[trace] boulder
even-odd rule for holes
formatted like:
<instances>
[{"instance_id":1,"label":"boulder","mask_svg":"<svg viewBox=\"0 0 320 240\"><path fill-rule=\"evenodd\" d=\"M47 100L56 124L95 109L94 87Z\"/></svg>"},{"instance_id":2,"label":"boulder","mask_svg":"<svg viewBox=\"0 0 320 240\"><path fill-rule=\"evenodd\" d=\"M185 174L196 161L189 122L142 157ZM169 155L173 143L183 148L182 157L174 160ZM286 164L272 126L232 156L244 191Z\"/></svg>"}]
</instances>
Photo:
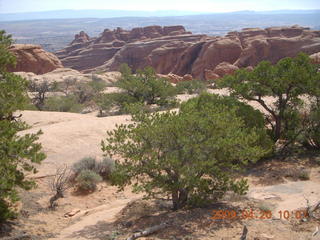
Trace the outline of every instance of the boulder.
<instances>
[{"instance_id":1,"label":"boulder","mask_svg":"<svg viewBox=\"0 0 320 240\"><path fill-rule=\"evenodd\" d=\"M211 80L215 80L220 78L220 76L214 73L213 70L211 70L205 69L205 80L209 81Z\"/></svg>"},{"instance_id":2,"label":"boulder","mask_svg":"<svg viewBox=\"0 0 320 240\"><path fill-rule=\"evenodd\" d=\"M53 53L47 52L37 45L23 44L13 44L9 49L10 52L16 56L17 63L15 67L9 67L8 70L12 72L31 72L37 74L42 74L50 72L58 68L62 68L63 66L60 61Z\"/></svg>"},{"instance_id":3,"label":"boulder","mask_svg":"<svg viewBox=\"0 0 320 240\"><path fill-rule=\"evenodd\" d=\"M315 53L311 55L310 54L311 61L315 64L320 64L320 52L316 53Z\"/></svg>"},{"instance_id":4,"label":"boulder","mask_svg":"<svg viewBox=\"0 0 320 240\"><path fill-rule=\"evenodd\" d=\"M184 81L192 81L193 79L193 78L191 74L185 74L182 79Z\"/></svg>"},{"instance_id":5,"label":"boulder","mask_svg":"<svg viewBox=\"0 0 320 240\"><path fill-rule=\"evenodd\" d=\"M220 77L222 77L226 75L230 75L234 74L235 71L239 69L237 66L231 64L226 62L223 62L221 63L215 67L214 71L213 69L213 74L215 74L219 76Z\"/></svg>"}]
</instances>

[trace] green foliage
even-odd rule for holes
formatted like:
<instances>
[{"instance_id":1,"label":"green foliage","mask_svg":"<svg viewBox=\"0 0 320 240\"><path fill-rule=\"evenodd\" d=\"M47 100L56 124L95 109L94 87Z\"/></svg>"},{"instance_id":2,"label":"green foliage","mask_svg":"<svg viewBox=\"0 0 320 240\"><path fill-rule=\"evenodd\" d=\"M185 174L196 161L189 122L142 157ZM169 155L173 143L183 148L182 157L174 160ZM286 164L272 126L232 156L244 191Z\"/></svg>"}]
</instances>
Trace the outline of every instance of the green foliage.
<instances>
[{"instance_id":1,"label":"green foliage","mask_svg":"<svg viewBox=\"0 0 320 240\"><path fill-rule=\"evenodd\" d=\"M136 191L143 191L150 197L167 194L171 196L174 210L188 205L193 206L203 204L209 200L217 200L228 190L232 190L238 193L245 193L248 188L245 180L236 181L233 177L233 173L237 171L250 162L255 162L269 152L259 145L260 137L255 128L249 128L241 118L237 116L238 106L225 107L224 98L213 97L209 104L200 104L207 96L206 94L203 98L193 99L183 104L180 112L171 112L147 114L139 112L133 116L133 124L118 126L114 131L109 131L106 141L102 143L102 148L105 153L111 156L116 155L121 157L122 161L116 161L115 167L112 177L114 183L122 189L126 186L133 183Z\"/></svg>"},{"instance_id":2,"label":"green foliage","mask_svg":"<svg viewBox=\"0 0 320 240\"><path fill-rule=\"evenodd\" d=\"M192 80L190 81L182 81L177 83L176 88L178 93L181 94L187 93L188 94L198 94L206 90L206 85L202 81L196 80Z\"/></svg>"},{"instance_id":3,"label":"green foliage","mask_svg":"<svg viewBox=\"0 0 320 240\"><path fill-rule=\"evenodd\" d=\"M102 181L102 177L98 175L98 174L91 170L87 170L89 169L85 170L82 170L76 178L76 179L78 190L86 192L91 192L95 190L98 183Z\"/></svg>"},{"instance_id":4,"label":"green foliage","mask_svg":"<svg viewBox=\"0 0 320 240\"><path fill-rule=\"evenodd\" d=\"M43 160L45 156L41 151L41 145L36 142L41 132L34 134L18 135L18 131L22 130L26 124L20 121L14 114L17 110L21 110L27 102L27 81L11 73L6 72L7 65L14 64L14 56L9 53L8 48L12 42L10 35L6 35L4 31L0 31L0 119L0 223L15 215L14 210L10 207L12 203L18 200L17 187L25 189L29 189L35 185L33 181L25 179L25 172L36 172L35 165Z\"/></svg>"},{"instance_id":5,"label":"green foliage","mask_svg":"<svg viewBox=\"0 0 320 240\"><path fill-rule=\"evenodd\" d=\"M143 70L138 70L136 74L132 74L131 69L126 65L122 65L121 68L122 78L116 83L116 87L120 87L121 91L120 93L102 94L95 100L102 111L108 111L116 106L121 114L126 112L126 106L132 104L141 102L145 105L157 105L161 107L169 107L174 106L176 102L175 100L176 90L166 79L157 77L155 71L150 67L148 67Z\"/></svg>"},{"instance_id":6,"label":"green foliage","mask_svg":"<svg viewBox=\"0 0 320 240\"><path fill-rule=\"evenodd\" d=\"M5 31L4 30L0 30L0 70L1 74L5 73L8 66L13 66L16 64L16 60L14 56L8 51L8 49L11 45L13 42L12 37L11 35L7 35Z\"/></svg>"},{"instance_id":7,"label":"green foliage","mask_svg":"<svg viewBox=\"0 0 320 240\"><path fill-rule=\"evenodd\" d=\"M43 108L43 110L48 111L68 112L72 112L77 113L81 112L84 106L82 104L78 103L77 97L73 95L68 95L70 96L56 96L48 97Z\"/></svg>"},{"instance_id":8,"label":"green foliage","mask_svg":"<svg viewBox=\"0 0 320 240\"><path fill-rule=\"evenodd\" d=\"M320 102L316 102L312 104L309 114L305 117L307 118L306 122L304 126L305 133L303 136L303 143L310 147L311 147L315 149L320 150Z\"/></svg>"},{"instance_id":9,"label":"green foliage","mask_svg":"<svg viewBox=\"0 0 320 240\"><path fill-rule=\"evenodd\" d=\"M242 119L244 124L246 128L250 129L254 129L258 137L259 141L256 142L260 147L264 149L266 153L271 154L273 151L274 144L273 142L267 133L265 126L265 122L263 114L259 110L255 110L252 106L242 102L233 97L223 96L213 95L215 94L202 93L199 97L195 98L189 100L187 104L181 104L181 111L203 111L207 108L212 108L221 107L230 110L234 110L237 117Z\"/></svg>"},{"instance_id":10,"label":"green foliage","mask_svg":"<svg viewBox=\"0 0 320 240\"><path fill-rule=\"evenodd\" d=\"M238 98L256 102L260 104L268 114L266 115L266 119L272 128L271 135L274 141L280 139L284 139L290 141L294 141L299 134L299 125L301 121L299 118L299 109L302 103L299 97L304 94L314 94L316 86L319 86L319 74L317 71L317 66L311 63L309 57L304 54L300 54L295 58L285 58L281 60L274 66L269 62L263 61L251 72L244 69L238 71L232 76L229 75L217 82L220 88L226 87L230 89L232 95ZM270 103L266 102L264 97L272 96L275 100Z\"/></svg>"},{"instance_id":11,"label":"green foliage","mask_svg":"<svg viewBox=\"0 0 320 240\"><path fill-rule=\"evenodd\" d=\"M0 121L4 119L10 120L14 112L18 109L22 109L28 100L27 95L27 81L18 76L11 73L5 72L0 72L0 90L1 88L0 95ZM2 57L0 54L0 60ZM1 47L1 41L0 44ZM1 39L1 34L0 37Z\"/></svg>"}]
</instances>

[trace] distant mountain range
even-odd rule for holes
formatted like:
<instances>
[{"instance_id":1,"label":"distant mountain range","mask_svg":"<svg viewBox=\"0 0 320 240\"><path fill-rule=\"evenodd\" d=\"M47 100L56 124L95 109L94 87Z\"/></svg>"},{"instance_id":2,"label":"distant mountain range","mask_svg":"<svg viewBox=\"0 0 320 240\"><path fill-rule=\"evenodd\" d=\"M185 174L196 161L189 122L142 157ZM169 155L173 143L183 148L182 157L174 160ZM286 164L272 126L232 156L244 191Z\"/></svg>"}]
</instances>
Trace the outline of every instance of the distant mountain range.
<instances>
[{"instance_id":1,"label":"distant mountain range","mask_svg":"<svg viewBox=\"0 0 320 240\"><path fill-rule=\"evenodd\" d=\"M204 14L174 11L147 12L139 11L88 10L80 11L67 10L63 11L40 12L30 13L0 14L0 29L4 29L8 33L12 34L17 43L38 44L48 51L55 51L63 48L71 42L76 34L83 30L91 37L98 36L105 28L113 29L119 27L128 30L137 27L141 27L153 25L167 26L172 25L183 25L187 30L196 34L219 35L224 35L231 31L237 31L243 28L257 27L264 28L274 26L291 26L296 24L320 30L320 10L285 10L261 12L247 11L224 13ZM121 15L134 15L141 14L158 15L151 17L134 16L125 17ZM161 16L161 14L175 15L177 16ZM40 18L36 20L30 20L33 18ZM30 19L23 21L20 19Z\"/></svg>"},{"instance_id":2,"label":"distant mountain range","mask_svg":"<svg viewBox=\"0 0 320 240\"><path fill-rule=\"evenodd\" d=\"M103 18L126 17L157 17L176 16L199 15L204 15L215 14L219 15L230 14L289 14L320 14L320 10L287 10L265 11L244 11L225 13L196 12L188 11L165 10L163 11L140 11L118 10L58 10L54 11L33 12L13 13L0 13L0 21L12 21L31 20L54 19L63 19L86 18Z\"/></svg>"}]
</instances>

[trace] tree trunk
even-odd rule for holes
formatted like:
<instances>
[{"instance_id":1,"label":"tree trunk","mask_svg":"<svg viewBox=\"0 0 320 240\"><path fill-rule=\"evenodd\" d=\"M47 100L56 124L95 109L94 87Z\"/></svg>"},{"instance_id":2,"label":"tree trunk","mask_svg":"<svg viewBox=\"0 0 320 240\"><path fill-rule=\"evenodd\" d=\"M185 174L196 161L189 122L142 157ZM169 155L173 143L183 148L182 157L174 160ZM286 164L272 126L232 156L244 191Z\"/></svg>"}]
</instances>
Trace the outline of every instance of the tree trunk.
<instances>
[{"instance_id":1,"label":"tree trunk","mask_svg":"<svg viewBox=\"0 0 320 240\"><path fill-rule=\"evenodd\" d=\"M276 124L275 128L274 139L276 141L280 139L281 138L282 122L282 118L279 116L277 116L275 120Z\"/></svg>"},{"instance_id":2,"label":"tree trunk","mask_svg":"<svg viewBox=\"0 0 320 240\"><path fill-rule=\"evenodd\" d=\"M173 210L176 210L180 209L186 205L188 198L188 191L185 189L181 189L172 192Z\"/></svg>"}]
</instances>

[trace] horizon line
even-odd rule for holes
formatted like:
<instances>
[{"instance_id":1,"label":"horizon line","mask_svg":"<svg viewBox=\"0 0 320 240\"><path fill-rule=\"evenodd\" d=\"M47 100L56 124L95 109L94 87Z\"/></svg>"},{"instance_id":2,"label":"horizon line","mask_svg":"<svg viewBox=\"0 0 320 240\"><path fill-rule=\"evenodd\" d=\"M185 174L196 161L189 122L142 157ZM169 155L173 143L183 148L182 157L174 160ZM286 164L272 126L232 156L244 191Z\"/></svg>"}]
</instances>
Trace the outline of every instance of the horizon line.
<instances>
[{"instance_id":1,"label":"horizon line","mask_svg":"<svg viewBox=\"0 0 320 240\"><path fill-rule=\"evenodd\" d=\"M139 10L119 9L61 9L49 10L37 11L17 12L0 12L0 14L18 14L37 13L53 12L64 11L115 11L136 12L144 12L148 13L161 12L171 12L169 11L178 12L185 12L199 14L211 14L228 13L249 12L267 12L288 11L320 11L320 8L310 9L312 8L303 9L299 8L301 9L284 9L264 10L252 10L246 9L234 11L225 11L211 12L201 11L181 10L170 9L146 10Z\"/></svg>"}]
</instances>

